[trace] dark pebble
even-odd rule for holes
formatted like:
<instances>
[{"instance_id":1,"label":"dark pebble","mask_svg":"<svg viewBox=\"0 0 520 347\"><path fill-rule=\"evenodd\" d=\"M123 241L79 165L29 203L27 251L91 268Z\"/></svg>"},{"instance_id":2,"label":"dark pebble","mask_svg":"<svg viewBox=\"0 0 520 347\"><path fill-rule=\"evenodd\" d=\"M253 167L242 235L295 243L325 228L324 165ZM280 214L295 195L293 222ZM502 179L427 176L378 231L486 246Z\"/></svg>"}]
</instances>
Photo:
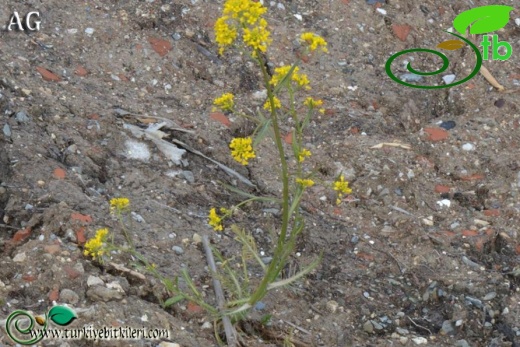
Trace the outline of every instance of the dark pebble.
<instances>
[{"instance_id":1,"label":"dark pebble","mask_svg":"<svg viewBox=\"0 0 520 347\"><path fill-rule=\"evenodd\" d=\"M456 126L456 122L454 121L445 121L440 124L440 127L446 129L444 130L449 130L454 128Z\"/></svg>"},{"instance_id":2,"label":"dark pebble","mask_svg":"<svg viewBox=\"0 0 520 347\"><path fill-rule=\"evenodd\" d=\"M505 105L505 100L503 99L499 99L495 101L494 104L496 107L501 108Z\"/></svg>"}]
</instances>

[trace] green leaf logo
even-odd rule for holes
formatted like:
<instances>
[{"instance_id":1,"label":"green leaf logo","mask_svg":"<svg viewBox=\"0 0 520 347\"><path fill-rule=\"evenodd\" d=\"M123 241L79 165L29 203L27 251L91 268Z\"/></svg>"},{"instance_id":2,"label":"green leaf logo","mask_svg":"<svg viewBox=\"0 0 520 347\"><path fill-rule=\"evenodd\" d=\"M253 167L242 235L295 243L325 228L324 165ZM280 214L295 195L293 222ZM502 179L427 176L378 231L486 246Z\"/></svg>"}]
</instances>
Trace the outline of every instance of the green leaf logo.
<instances>
[{"instance_id":1,"label":"green leaf logo","mask_svg":"<svg viewBox=\"0 0 520 347\"><path fill-rule=\"evenodd\" d=\"M55 324L63 326L70 324L73 320L77 318L77 316L75 312L71 309L67 307L63 306L54 306L49 310L48 314L48 318L54 322Z\"/></svg>"},{"instance_id":2,"label":"green leaf logo","mask_svg":"<svg viewBox=\"0 0 520 347\"><path fill-rule=\"evenodd\" d=\"M455 29L464 36L469 26L470 28L470 34L483 34L493 32L506 26L510 18L509 14L514 8L509 6L501 5L490 5L474 8L461 13L454 19L453 24Z\"/></svg>"}]
</instances>

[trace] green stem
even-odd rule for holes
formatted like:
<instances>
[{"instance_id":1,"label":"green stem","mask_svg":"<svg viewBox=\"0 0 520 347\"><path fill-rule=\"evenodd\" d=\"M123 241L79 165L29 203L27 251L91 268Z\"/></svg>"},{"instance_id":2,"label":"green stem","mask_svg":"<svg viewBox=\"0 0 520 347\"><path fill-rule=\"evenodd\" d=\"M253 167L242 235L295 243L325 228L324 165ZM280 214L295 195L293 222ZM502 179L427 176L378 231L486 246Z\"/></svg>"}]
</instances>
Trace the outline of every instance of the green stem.
<instances>
[{"instance_id":1,"label":"green stem","mask_svg":"<svg viewBox=\"0 0 520 347\"><path fill-rule=\"evenodd\" d=\"M252 295L249 301L251 305L262 299L265 295L267 291L267 286L277 277L283 266L280 262L283 261L282 256L286 236L289 223L289 182L288 167L283 146L278 120L277 112L274 106L274 95L272 87L270 83L270 78L263 60L259 52L256 52L257 60L261 69L264 81L264 85L266 86L271 107L271 116L274 135L274 140L278 149L281 165L281 173L283 186L282 191L282 222L280 234L277 241L277 245L274 252L272 261L269 265L268 269L257 289Z\"/></svg>"}]
</instances>

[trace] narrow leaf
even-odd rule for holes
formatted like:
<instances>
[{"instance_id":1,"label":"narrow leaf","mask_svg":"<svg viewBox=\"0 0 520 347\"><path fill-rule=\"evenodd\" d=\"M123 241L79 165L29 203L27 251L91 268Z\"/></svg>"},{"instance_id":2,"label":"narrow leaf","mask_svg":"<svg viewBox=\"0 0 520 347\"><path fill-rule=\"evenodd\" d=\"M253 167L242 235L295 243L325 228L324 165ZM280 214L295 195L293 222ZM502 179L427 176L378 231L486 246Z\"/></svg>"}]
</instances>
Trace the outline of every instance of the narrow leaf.
<instances>
[{"instance_id":1,"label":"narrow leaf","mask_svg":"<svg viewBox=\"0 0 520 347\"><path fill-rule=\"evenodd\" d=\"M452 51L457 50L463 47L464 47L465 43L463 41L457 40L448 40L440 43L435 47L438 48Z\"/></svg>"},{"instance_id":2,"label":"narrow leaf","mask_svg":"<svg viewBox=\"0 0 520 347\"><path fill-rule=\"evenodd\" d=\"M169 307L185 299L184 295L180 295L182 294L175 296L170 298L165 301L163 305L165 309L166 308Z\"/></svg>"},{"instance_id":3,"label":"narrow leaf","mask_svg":"<svg viewBox=\"0 0 520 347\"><path fill-rule=\"evenodd\" d=\"M509 6L499 5L490 5L474 8L461 13L453 20L453 25L456 30L463 35L465 35L467 30L471 25L470 34L483 34L492 32L505 27L508 22L510 17L510 13L514 8Z\"/></svg>"},{"instance_id":4,"label":"narrow leaf","mask_svg":"<svg viewBox=\"0 0 520 347\"><path fill-rule=\"evenodd\" d=\"M259 130L254 139L253 143L253 147L256 147L266 136L270 131L271 129L270 125L271 123L271 119L266 119L266 121L258 127Z\"/></svg>"}]
</instances>

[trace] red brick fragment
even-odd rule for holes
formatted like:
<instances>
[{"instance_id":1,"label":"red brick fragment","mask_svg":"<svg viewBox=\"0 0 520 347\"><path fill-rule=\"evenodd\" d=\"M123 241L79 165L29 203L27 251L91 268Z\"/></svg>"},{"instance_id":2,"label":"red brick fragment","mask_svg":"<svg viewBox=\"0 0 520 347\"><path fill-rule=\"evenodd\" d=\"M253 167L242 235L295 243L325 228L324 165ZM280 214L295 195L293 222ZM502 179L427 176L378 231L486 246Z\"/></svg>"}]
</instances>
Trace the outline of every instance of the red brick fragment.
<instances>
[{"instance_id":1,"label":"red brick fragment","mask_svg":"<svg viewBox=\"0 0 520 347\"><path fill-rule=\"evenodd\" d=\"M429 134L428 140L435 142L444 140L445 139L449 136L449 134L445 129L439 128L425 128L424 131Z\"/></svg>"},{"instance_id":2,"label":"red brick fragment","mask_svg":"<svg viewBox=\"0 0 520 347\"><path fill-rule=\"evenodd\" d=\"M42 67L38 66L36 69L40 74L45 81L57 82L61 81L61 78L57 75L50 71Z\"/></svg>"},{"instance_id":3,"label":"red brick fragment","mask_svg":"<svg viewBox=\"0 0 520 347\"><path fill-rule=\"evenodd\" d=\"M393 24L392 27L393 32L396 37L400 40L404 42L407 38L411 30L411 26L410 26L406 24L401 25L397 24Z\"/></svg>"},{"instance_id":4,"label":"red brick fragment","mask_svg":"<svg viewBox=\"0 0 520 347\"><path fill-rule=\"evenodd\" d=\"M166 55L172 48L172 44L169 41L162 39L150 37L149 39L149 43L151 44L153 50L157 53L162 57Z\"/></svg>"}]
</instances>

